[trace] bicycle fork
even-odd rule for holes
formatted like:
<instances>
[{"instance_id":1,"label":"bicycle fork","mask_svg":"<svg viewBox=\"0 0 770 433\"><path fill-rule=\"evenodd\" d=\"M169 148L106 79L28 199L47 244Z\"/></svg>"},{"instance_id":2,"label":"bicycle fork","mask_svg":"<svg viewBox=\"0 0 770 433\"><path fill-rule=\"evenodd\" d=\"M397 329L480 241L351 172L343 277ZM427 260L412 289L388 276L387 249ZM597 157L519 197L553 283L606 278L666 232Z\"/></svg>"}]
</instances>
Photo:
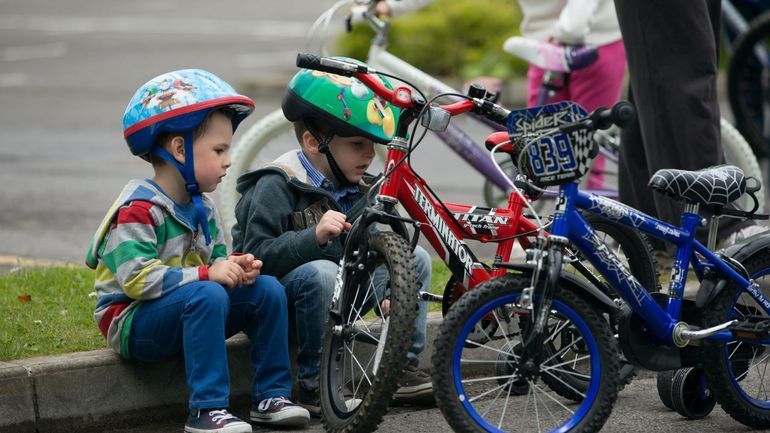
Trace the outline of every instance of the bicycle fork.
<instances>
[{"instance_id":1,"label":"bicycle fork","mask_svg":"<svg viewBox=\"0 0 770 433\"><path fill-rule=\"evenodd\" d=\"M567 244L567 239L559 236L551 236L546 239L538 239L532 257L535 267L533 273L531 286L523 290L518 306L523 310L528 310L530 319L522 335L523 345L519 365L519 374L527 380L534 380L539 373L539 366L542 360L543 351L546 341L547 323L555 295L558 288L557 282L561 274L564 248Z\"/></svg>"}]
</instances>

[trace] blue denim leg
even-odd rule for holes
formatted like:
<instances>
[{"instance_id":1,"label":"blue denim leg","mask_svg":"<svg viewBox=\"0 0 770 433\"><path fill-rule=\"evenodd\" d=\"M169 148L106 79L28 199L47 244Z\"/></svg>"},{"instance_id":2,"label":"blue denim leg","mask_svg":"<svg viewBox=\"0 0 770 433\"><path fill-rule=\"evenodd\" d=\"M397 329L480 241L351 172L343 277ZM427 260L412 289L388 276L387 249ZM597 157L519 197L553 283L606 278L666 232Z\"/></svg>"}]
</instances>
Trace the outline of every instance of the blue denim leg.
<instances>
[{"instance_id":1,"label":"blue denim leg","mask_svg":"<svg viewBox=\"0 0 770 433\"><path fill-rule=\"evenodd\" d=\"M407 355L410 364L417 366L419 362L419 354L424 350L426 342L427 322L428 305L427 301L422 300L418 302L418 312L414 324L414 331L412 335L412 345ZM429 291L432 274L432 260L430 255L425 249L418 245L414 252L418 277L418 282L420 282L420 291Z\"/></svg>"},{"instance_id":2,"label":"blue denim leg","mask_svg":"<svg viewBox=\"0 0 770 433\"><path fill-rule=\"evenodd\" d=\"M283 286L273 276L259 276L253 284L239 287L229 292L230 300L230 313L227 320L225 331L228 338L242 330L251 339L251 361L254 372L252 387L252 395L255 402L268 398L281 396L290 397L292 384L291 369L288 351L288 319L286 294Z\"/></svg>"},{"instance_id":3,"label":"blue denim leg","mask_svg":"<svg viewBox=\"0 0 770 433\"><path fill-rule=\"evenodd\" d=\"M290 338L298 344L297 362L298 372L298 382L305 390L313 391L319 388L318 378L322 340L332 296L337 269L337 264L327 260L316 260L299 266L284 276L281 281L286 291L290 313L289 334Z\"/></svg>"},{"instance_id":4,"label":"blue denim leg","mask_svg":"<svg viewBox=\"0 0 770 433\"><path fill-rule=\"evenodd\" d=\"M407 354L409 364L417 366L419 362L419 354L423 351L425 347L427 327L427 317L428 307L426 301L420 300L418 303L418 311L414 323L414 329L412 335L412 344ZM413 292L416 297L419 291L429 291L432 269L432 260L429 254L425 249L418 245L414 251L417 274L417 279L421 287L415 287ZM373 278L376 291L376 299L382 299L387 285L388 278L386 268L380 266L374 273ZM369 309L374 308L376 301L372 296L362 309Z\"/></svg>"},{"instance_id":5,"label":"blue denim leg","mask_svg":"<svg viewBox=\"0 0 770 433\"><path fill-rule=\"evenodd\" d=\"M157 361L165 359L183 351L185 362L186 377L189 390L189 408L194 409L228 407L230 386L225 341L225 323L229 309L228 292L219 284L208 280L184 285L161 298L142 302L134 315L129 342L129 348L132 358L142 361Z\"/></svg>"}]
</instances>

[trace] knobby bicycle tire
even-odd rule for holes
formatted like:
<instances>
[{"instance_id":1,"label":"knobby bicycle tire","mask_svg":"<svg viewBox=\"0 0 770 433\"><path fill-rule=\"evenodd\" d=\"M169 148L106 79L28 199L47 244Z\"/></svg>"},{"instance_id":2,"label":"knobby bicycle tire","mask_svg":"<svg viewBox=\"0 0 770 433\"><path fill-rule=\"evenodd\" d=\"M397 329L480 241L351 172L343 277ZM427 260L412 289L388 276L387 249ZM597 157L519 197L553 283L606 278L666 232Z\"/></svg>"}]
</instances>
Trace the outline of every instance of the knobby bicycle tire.
<instances>
[{"instance_id":1,"label":"knobby bicycle tire","mask_svg":"<svg viewBox=\"0 0 770 433\"><path fill-rule=\"evenodd\" d=\"M719 404L731 417L745 425L763 429L770 428L770 398L766 397L770 379L764 373L768 368L768 347L764 345L755 345L744 341L739 343L707 342L702 346L703 356L708 361L702 365L710 389ZM733 284L728 284L703 311L703 328L722 323L729 319L737 319L744 315L762 315L762 309L755 305L755 301ZM741 263L755 281L762 277L770 277L770 250L764 249L758 251ZM758 282L760 289L767 297L766 282ZM759 398L759 394L764 394L764 399ZM751 364L757 362L756 366Z\"/></svg>"},{"instance_id":2,"label":"knobby bicycle tire","mask_svg":"<svg viewBox=\"0 0 770 433\"><path fill-rule=\"evenodd\" d=\"M531 283L531 272L519 275L511 274L485 282L459 299L441 324L432 359L434 370L432 377L437 404L453 430L459 432L472 432L489 431L490 424L497 420L498 413L487 416L500 400L507 408L510 401L514 408L523 406L529 390L542 386L536 380L529 383L529 387L522 387L512 367L518 354L513 350L516 334L497 336L497 343L510 352L510 356L500 356L501 350L491 346L489 351L483 348L467 349L461 340L480 318L493 314L501 321L501 330L508 315L501 317L500 311L511 313L507 306L518 299L522 289ZM558 290L549 315L567 318L580 332L581 337L575 343L583 341L590 356L591 378L587 399L560 425L566 431L594 432L599 430L609 416L618 393L619 348L608 323L592 304L571 289ZM528 424L539 412L531 407L526 413L500 412L500 422L506 421L503 431L509 431L509 423ZM467 366L475 365L484 373L493 375L486 380L469 371L467 379L463 374L463 362ZM484 392L474 387L491 381L495 387L486 398ZM485 352L493 354L495 367L484 367L491 362L474 356L482 356ZM539 396L530 400L545 404L554 397ZM542 431L536 420L527 426L534 431ZM517 433L529 431L518 425ZM493 401L489 401L495 392L499 392ZM547 362L539 368L549 369ZM509 391L502 397L499 390ZM541 407L540 413L547 417ZM507 368L507 374L500 375Z\"/></svg>"},{"instance_id":3,"label":"knobby bicycle tire","mask_svg":"<svg viewBox=\"0 0 770 433\"><path fill-rule=\"evenodd\" d=\"M327 324L321 353L320 390L323 423L327 432L367 432L375 430L388 408L402 370L405 366L418 306L418 286L414 255L406 240L392 232L382 232L370 237L368 242L369 252L363 269L343 264L353 262L345 259L337 277L340 290L331 308L340 320L336 321L331 315ZM373 289L373 273L383 265L387 267L389 280L390 311L386 314L376 307L380 302L375 298L375 312L364 316L369 288ZM361 295L362 287L366 292Z\"/></svg>"}]
</instances>

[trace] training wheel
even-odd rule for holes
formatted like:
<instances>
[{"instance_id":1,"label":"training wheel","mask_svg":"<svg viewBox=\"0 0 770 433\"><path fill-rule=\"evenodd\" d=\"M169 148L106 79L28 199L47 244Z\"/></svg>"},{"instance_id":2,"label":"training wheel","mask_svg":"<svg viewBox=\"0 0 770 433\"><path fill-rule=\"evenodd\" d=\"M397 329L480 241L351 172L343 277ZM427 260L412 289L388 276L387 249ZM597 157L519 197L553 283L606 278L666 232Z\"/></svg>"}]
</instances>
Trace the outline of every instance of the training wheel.
<instances>
[{"instance_id":1,"label":"training wheel","mask_svg":"<svg viewBox=\"0 0 770 433\"><path fill-rule=\"evenodd\" d=\"M673 378L671 397L674 408L680 415L690 419L700 419L705 417L710 414L716 403L714 398L707 385L705 377L702 370L698 368L685 368L676 371Z\"/></svg>"},{"instance_id":2,"label":"training wheel","mask_svg":"<svg viewBox=\"0 0 770 433\"><path fill-rule=\"evenodd\" d=\"M671 410L675 410L672 400L671 393L672 393L673 377L677 370L668 370L664 371L658 371L656 381L658 395L664 406Z\"/></svg>"}]
</instances>

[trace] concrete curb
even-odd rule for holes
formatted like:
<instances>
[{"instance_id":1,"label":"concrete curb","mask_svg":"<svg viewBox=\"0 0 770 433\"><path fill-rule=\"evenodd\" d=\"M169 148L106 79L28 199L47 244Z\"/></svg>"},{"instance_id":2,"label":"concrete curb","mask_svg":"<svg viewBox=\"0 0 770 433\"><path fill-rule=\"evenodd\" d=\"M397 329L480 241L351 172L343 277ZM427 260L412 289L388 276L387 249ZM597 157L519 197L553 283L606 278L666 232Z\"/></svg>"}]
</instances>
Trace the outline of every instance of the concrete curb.
<instances>
[{"instance_id":1,"label":"concrete curb","mask_svg":"<svg viewBox=\"0 0 770 433\"><path fill-rule=\"evenodd\" d=\"M182 420L186 417L187 390L182 357L178 357L162 362L150 364L123 360L109 348L95 351L73 353L59 356L38 357L0 363L0 433L81 432L145 424L153 420L173 417ZM251 378L249 356L250 342L242 333L227 341L231 382L231 406L234 412L240 414L247 413L250 402ZM441 319L440 313L430 313L426 348L421 355L421 367L430 368L430 357Z\"/></svg>"}]
</instances>

